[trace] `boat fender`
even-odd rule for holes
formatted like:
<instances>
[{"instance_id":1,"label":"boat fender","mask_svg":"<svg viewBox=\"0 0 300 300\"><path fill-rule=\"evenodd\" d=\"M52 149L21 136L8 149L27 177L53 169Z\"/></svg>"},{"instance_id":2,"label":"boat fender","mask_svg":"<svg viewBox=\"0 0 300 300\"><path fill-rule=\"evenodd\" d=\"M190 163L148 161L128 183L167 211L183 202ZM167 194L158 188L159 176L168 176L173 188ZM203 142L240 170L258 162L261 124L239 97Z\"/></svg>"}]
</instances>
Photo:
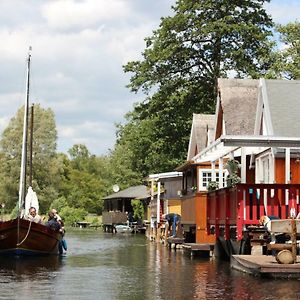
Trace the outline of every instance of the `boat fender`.
<instances>
[{"instance_id":1,"label":"boat fender","mask_svg":"<svg viewBox=\"0 0 300 300\"><path fill-rule=\"evenodd\" d=\"M62 242L62 246L65 251L67 251L67 243L65 239L62 239L61 244Z\"/></svg>"},{"instance_id":2,"label":"boat fender","mask_svg":"<svg viewBox=\"0 0 300 300\"><path fill-rule=\"evenodd\" d=\"M60 256L62 253L63 255L63 250L62 241L59 241L58 248Z\"/></svg>"}]
</instances>

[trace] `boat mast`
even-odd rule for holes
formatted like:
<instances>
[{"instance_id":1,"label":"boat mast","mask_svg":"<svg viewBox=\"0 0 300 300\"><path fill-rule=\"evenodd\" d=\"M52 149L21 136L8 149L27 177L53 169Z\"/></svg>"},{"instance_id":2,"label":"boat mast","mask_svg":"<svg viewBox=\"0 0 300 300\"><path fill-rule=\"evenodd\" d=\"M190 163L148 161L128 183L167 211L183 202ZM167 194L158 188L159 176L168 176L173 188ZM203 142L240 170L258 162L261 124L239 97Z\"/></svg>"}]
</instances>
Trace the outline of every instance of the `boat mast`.
<instances>
[{"instance_id":1,"label":"boat mast","mask_svg":"<svg viewBox=\"0 0 300 300\"><path fill-rule=\"evenodd\" d=\"M27 62L27 67L26 88L25 102L24 109L23 134L22 145L21 167L20 175L19 196L19 216L21 212L21 208L23 208L25 201L26 178L26 172L27 150L27 133L28 123L29 97L30 75L31 52L32 48L30 47L29 46L29 50Z\"/></svg>"},{"instance_id":2,"label":"boat mast","mask_svg":"<svg viewBox=\"0 0 300 300\"><path fill-rule=\"evenodd\" d=\"M34 104L31 105L30 114L30 136L29 157L29 186L33 187L32 186L32 182L33 170L32 166L33 150L33 133L34 115Z\"/></svg>"}]
</instances>

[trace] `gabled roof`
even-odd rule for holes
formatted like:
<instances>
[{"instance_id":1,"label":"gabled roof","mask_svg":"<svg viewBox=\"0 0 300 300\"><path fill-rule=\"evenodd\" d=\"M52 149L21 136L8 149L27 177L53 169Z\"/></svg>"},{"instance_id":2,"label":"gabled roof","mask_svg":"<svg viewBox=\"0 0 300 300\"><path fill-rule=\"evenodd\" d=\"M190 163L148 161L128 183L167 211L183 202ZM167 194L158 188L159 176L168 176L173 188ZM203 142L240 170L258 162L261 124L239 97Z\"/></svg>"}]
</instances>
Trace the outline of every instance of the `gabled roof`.
<instances>
[{"instance_id":1,"label":"gabled roof","mask_svg":"<svg viewBox=\"0 0 300 300\"><path fill-rule=\"evenodd\" d=\"M203 114L193 114L193 118L191 132L190 136L188 152L187 157L187 161L188 161L198 153L200 152L212 142L214 137L214 131L215 115Z\"/></svg>"},{"instance_id":2,"label":"gabled roof","mask_svg":"<svg viewBox=\"0 0 300 300\"><path fill-rule=\"evenodd\" d=\"M254 134L254 129L256 112L259 87L259 80L245 79L219 79L218 82L219 95L217 103L216 116L217 116L215 138L216 139L225 134L228 135L250 135Z\"/></svg>"},{"instance_id":3,"label":"gabled roof","mask_svg":"<svg viewBox=\"0 0 300 300\"><path fill-rule=\"evenodd\" d=\"M220 122L225 127L223 131L215 132L222 135L217 136L216 141L206 148L193 158L194 163L198 163L216 160L221 157L226 157L231 153L235 152L236 156L241 156L241 147L245 147L246 154L256 154L261 152L268 148L300 148L300 81L274 80L261 80L219 79L219 90L220 94L218 99L216 113L217 117L216 130L220 127Z\"/></svg>"},{"instance_id":4,"label":"gabled roof","mask_svg":"<svg viewBox=\"0 0 300 300\"><path fill-rule=\"evenodd\" d=\"M300 80L295 80L291 81L285 80L267 80L261 79L262 93L262 102L264 113L266 120L264 120L270 124L267 128L266 134L270 135L286 137L300 137ZM259 108L258 112L263 110Z\"/></svg>"},{"instance_id":5,"label":"gabled roof","mask_svg":"<svg viewBox=\"0 0 300 300\"><path fill-rule=\"evenodd\" d=\"M150 197L150 193L147 187L143 185L138 185L140 186L134 186L112 194L103 198L104 200L113 199L119 199L123 198L130 199L146 199Z\"/></svg>"}]
</instances>

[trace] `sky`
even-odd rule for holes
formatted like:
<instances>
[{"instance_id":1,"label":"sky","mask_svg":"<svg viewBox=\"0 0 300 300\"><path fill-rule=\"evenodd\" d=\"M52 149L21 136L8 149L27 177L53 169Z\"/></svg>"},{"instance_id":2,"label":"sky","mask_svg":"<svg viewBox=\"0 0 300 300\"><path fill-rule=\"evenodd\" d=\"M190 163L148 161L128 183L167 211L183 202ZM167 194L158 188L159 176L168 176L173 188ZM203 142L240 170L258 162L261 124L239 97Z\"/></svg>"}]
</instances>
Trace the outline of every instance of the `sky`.
<instances>
[{"instance_id":1,"label":"sky","mask_svg":"<svg viewBox=\"0 0 300 300\"><path fill-rule=\"evenodd\" d=\"M29 46L32 46L32 60L30 94L30 103L39 103L44 108L50 108L54 111L58 135L58 151L66 153L75 144L85 144L91 153L97 155L108 154L109 149L113 149L115 141L116 123L125 123L124 115L133 109L133 104L142 101L145 97L142 93L134 94L125 85L129 83L130 75L123 72L122 66L130 61L141 59L141 54L145 47L144 37L151 36L152 31L158 28L161 17L172 14L171 5L175 5L175 0L25 0L0 0L0 134L5 128L10 120L24 103L25 93L26 62ZM297 20L300 14L300 0L273 0L265 7L276 22L282 24Z\"/></svg>"}]
</instances>

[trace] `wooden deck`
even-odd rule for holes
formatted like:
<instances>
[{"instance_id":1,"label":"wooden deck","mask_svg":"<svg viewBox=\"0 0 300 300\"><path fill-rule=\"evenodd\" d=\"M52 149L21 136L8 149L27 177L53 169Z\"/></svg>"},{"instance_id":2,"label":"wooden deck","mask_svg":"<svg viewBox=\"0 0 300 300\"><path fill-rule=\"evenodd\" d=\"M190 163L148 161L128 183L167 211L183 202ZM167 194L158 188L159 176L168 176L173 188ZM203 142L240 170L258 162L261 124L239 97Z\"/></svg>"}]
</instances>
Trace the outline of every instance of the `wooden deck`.
<instances>
[{"instance_id":1,"label":"wooden deck","mask_svg":"<svg viewBox=\"0 0 300 300\"><path fill-rule=\"evenodd\" d=\"M91 223L89 222L83 221L79 221L81 222L76 222L76 227L85 228L89 227Z\"/></svg>"},{"instance_id":2,"label":"wooden deck","mask_svg":"<svg viewBox=\"0 0 300 300\"><path fill-rule=\"evenodd\" d=\"M276 278L300 278L300 256L297 256L297 260L295 264L279 264L276 260L274 256L258 255L232 255L231 260L231 266L232 268L252 275L259 276L271 277Z\"/></svg>"},{"instance_id":3,"label":"wooden deck","mask_svg":"<svg viewBox=\"0 0 300 300\"><path fill-rule=\"evenodd\" d=\"M166 241L167 241L167 246L169 246L169 248L172 248L172 245L174 245L174 249L176 249L177 245L182 245L184 242L184 238L174 237L168 237Z\"/></svg>"},{"instance_id":4,"label":"wooden deck","mask_svg":"<svg viewBox=\"0 0 300 300\"><path fill-rule=\"evenodd\" d=\"M214 245L215 244L209 243L204 244L202 243L184 243L183 245L182 243L182 248L192 256L192 257L196 255L202 257L209 257L213 255Z\"/></svg>"}]
</instances>

